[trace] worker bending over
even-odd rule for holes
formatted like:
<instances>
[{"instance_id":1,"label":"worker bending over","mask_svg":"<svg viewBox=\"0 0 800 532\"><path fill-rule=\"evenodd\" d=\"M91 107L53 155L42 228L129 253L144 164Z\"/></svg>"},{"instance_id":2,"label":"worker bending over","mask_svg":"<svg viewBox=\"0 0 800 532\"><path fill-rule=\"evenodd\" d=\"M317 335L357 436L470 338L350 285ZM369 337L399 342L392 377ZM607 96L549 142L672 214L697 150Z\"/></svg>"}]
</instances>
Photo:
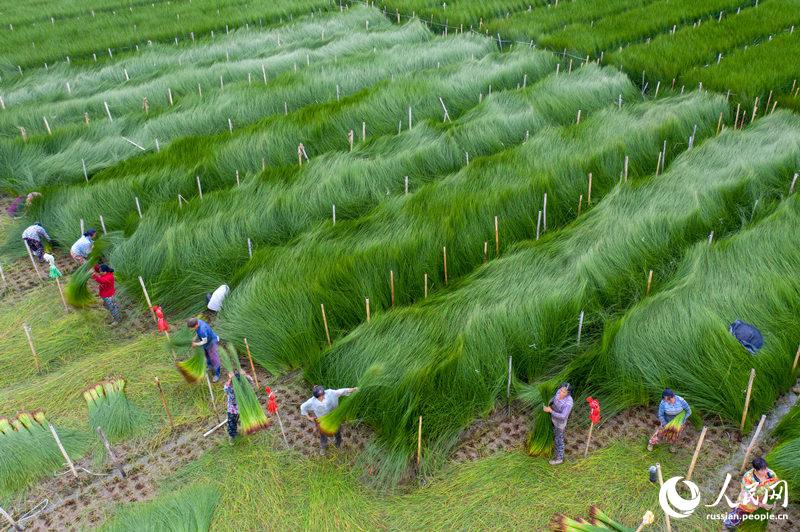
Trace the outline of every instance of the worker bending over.
<instances>
[{"instance_id":1,"label":"worker bending over","mask_svg":"<svg viewBox=\"0 0 800 532\"><path fill-rule=\"evenodd\" d=\"M187 327L196 331L197 339L191 343L192 347L203 347L208 369L213 369L213 382L218 382L220 378L220 362L218 350L219 338L207 322L195 318L190 318L187 322Z\"/></svg>"},{"instance_id":2,"label":"worker bending over","mask_svg":"<svg viewBox=\"0 0 800 532\"><path fill-rule=\"evenodd\" d=\"M648 443L647 450L652 451L654 446L658 443L664 431L665 426L677 416L681 411L685 411L685 416L682 421L679 428L678 433L675 437L677 439L682 432L686 422L691 415L691 408L687 402L681 397L676 395L670 388L666 388L662 394L662 399L659 405L657 417L660 425L656 432L652 435ZM670 451L674 452L674 446L670 444Z\"/></svg>"},{"instance_id":3,"label":"worker bending over","mask_svg":"<svg viewBox=\"0 0 800 532\"><path fill-rule=\"evenodd\" d=\"M30 250L38 259L40 263L45 263L44 254L44 245L41 239L44 239L49 242L51 240L48 234L38 221L25 229L22 234L22 238Z\"/></svg>"},{"instance_id":4,"label":"worker bending over","mask_svg":"<svg viewBox=\"0 0 800 532\"><path fill-rule=\"evenodd\" d=\"M90 228L71 246L70 253L71 257L80 265L84 264L92 250L94 245L94 238L96 234L96 229Z\"/></svg>"}]
</instances>

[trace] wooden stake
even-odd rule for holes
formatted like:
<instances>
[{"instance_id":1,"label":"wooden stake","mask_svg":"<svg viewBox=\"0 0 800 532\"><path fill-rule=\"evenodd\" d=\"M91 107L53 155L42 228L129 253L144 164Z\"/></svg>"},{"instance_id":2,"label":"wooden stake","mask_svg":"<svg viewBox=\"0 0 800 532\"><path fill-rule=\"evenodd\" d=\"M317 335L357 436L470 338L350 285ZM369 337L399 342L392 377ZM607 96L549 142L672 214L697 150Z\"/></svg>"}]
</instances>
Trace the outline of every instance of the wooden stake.
<instances>
[{"instance_id":1,"label":"wooden stake","mask_svg":"<svg viewBox=\"0 0 800 532\"><path fill-rule=\"evenodd\" d=\"M483 248L483 262L484 264L488 262L488 241L484 241Z\"/></svg>"},{"instance_id":2,"label":"wooden stake","mask_svg":"<svg viewBox=\"0 0 800 532\"><path fill-rule=\"evenodd\" d=\"M792 369L793 373L796 369L800 360L800 346L799 344L798 348L793 364Z\"/></svg>"},{"instance_id":3,"label":"wooden stake","mask_svg":"<svg viewBox=\"0 0 800 532\"><path fill-rule=\"evenodd\" d=\"M85 178L86 182L88 182L89 181L88 176L87 168L86 166L85 159L81 159L82 163L83 174Z\"/></svg>"},{"instance_id":4,"label":"wooden stake","mask_svg":"<svg viewBox=\"0 0 800 532\"><path fill-rule=\"evenodd\" d=\"M716 135L719 135L721 131L723 120L723 112L720 112L716 131Z\"/></svg>"},{"instance_id":5,"label":"wooden stake","mask_svg":"<svg viewBox=\"0 0 800 532\"><path fill-rule=\"evenodd\" d=\"M204 373L208 388L210 396L211 409L215 416L218 422L222 421L221 420L219 413L217 410L215 398L211 384L211 382L207 371Z\"/></svg>"},{"instance_id":6,"label":"wooden stake","mask_svg":"<svg viewBox=\"0 0 800 532\"><path fill-rule=\"evenodd\" d=\"M55 280L64 308L67 313L69 312L69 308L65 300L65 298L62 287L58 278L55 279Z\"/></svg>"},{"instance_id":7,"label":"wooden stake","mask_svg":"<svg viewBox=\"0 0 800 532\"><path fill-rule=\"evenodd\" d=\"M369 322L371 318L370 307L369 298L365 298L365 302L366 316L367 322Z\"/></svg>"},{"instance_id":8,"label":"wooden stake","mask_svg":"<svg viewBox=\"0 0 800 532\"><path fill-rule=\"evenodd\" d=\"M362 121L362 141L363 143L366 139L366 122L364 121Z\"/></svg>"},{"instance_id":9,"label":"wooden stake","mask_svg":"<svg viewBox=\"0 0 800 532\"><path fill-rule=\"evenodd\" d=\"M153 311L153 306L151 301L149 295L142 277L140 275L138 278L139 282L144 294L148 307L155 322L157 323L158 321L157 317L154 310Z\"/></svg>"},{"instance_id":10,"label":"wooden stake","mask_svg":"<svg viewBox=\"0 0 800 532\"><path fill-rule=\"evenodd\" d=\"M542 233L546 232L547 228L547 193L544 193L543 198L542 221Z\"/></svg>"},{"instance_id":11,"label":"wooden stake","mask_svg":"<svg viewBox=\"0 0 800 532\"><path fill-rule=\"evenodd\" d=\"M390 282L391 302L391 306L394 307L395 303L395 291L394 278L394 274L393 270L390 270Z\"/></svg>"},{"instance_id":12,"label":"wooden stake","mask_svg":"<svg viewBox=\"0 0 800 532\"><path fill-rule=\"evenodd\" d=\"M798 176L800 176L800 173L795 173L792 180L789 191L789 195L790 194L794 193L795 187L798 180Z\"/></svg>"},{"instance_id":13,"label":"wooden stake","mask_svg":"<svg viewBox=\"0 0 800 532\"><path fill-rule=\"evenodd\" d=\"M421 455L422 433L422 416L419 416L418 431L418 438L417 461L418 469L421 463Z\"/></svg>"},{"instance_id":14,"label":"wooden stake","mask_svg":"<svg viewBox=\"0 0 800 532\"><path fill-rule=\"evenodd\" d=\"M500 251L499 242L499 225L498 216L494 217L495 240L496 253L496 257L499 256Z\"/></svg>"},{"instance_id":15,"label":"wooden stake","mask_svg":"<svg viewBox=\"0 0 800 532\"><path fill-rule=\"evenodd\" d=\"M757 96L754 101L753 111L752 111L750 123L752 123L755 119L757 115L758 105L759 101L759 97Z\"/></svg>"},{"instance_id":16,"label":"wooden stake","mask_svg":"<svg viewBox=\"0 0 800 532\"><path fill-rule=\"evenodd\" d=\"M139 198L137 197L135 197L135 203L138 214L141 220L142 216L142 213L140 205Z\"/></svg>"},{"instance_id":17,"label":"wooden stake","mask_svg":"<svg viewBox=\"0 0 800 532\"><path fill-rule=\"evenodd\" d=\"M707 427L704 426L702 430L699 438L686 476L686 481L691 480L694 469L702 446L707 432Z\"/></svg>"},{"instance_id":18,"label":"wooden stake","mask_svg":"<svg viewBox=\"0 0 800 532\"><path fill-rule=\"evenodd\" d=\"M173 98L171 90L171 88L168 88L168 101L170 106L172 106L174 102L173 103Z\"/></svg>"},{"instance_id":19,"label":"wooden stake","mask_svg":"<svg viewBox=\"0 0 800 532\"><path fill-rule=\"evenodd\" d=\"M744 407L740 427L740 432L743 432L749 407L749 404L751 396L752 388L755 376L755 370L753 367L751 370L747 388Z\"/></svg>"},{"instance_id":20,"label":"wooden stake","mask_svg":"<svg viewBox=\"0 0 800 532\"><path fill-rule=\"evenodd\" d=\"M0 506L0 514L9 524L15 531L24 531L23 527L14 521L12 517Z\"/></svg>"},{"instance_id":21,"label":"wooden stake","mask_svg":"<svg viewBox=\"0 0 800 532\"><path fill-rule=\"evenodd\" d=\"M577 213L577 216L580 216L581 212L582 205L583 199L583 195L582 193L579 197L579 201Z\"/></svg>"},{"instance_id":22,"label":"wooden stake","mask_svg":"<svg viewBox=\"0 0 800 532\"><path fill-rule=\"evenodd\" d=\"M99 220L101 225L101 229L102 229L104 235L107 235L107 232L104 220L103 215L99 215Z\"/></svg>"},{"instance_id":23,"label":"wooden stake","mask_svg":"<svg viewBox=\"0 0 800 532\"><path fill-rule=\"evenodd\" d=\"M110 110L107 101L104 101L104 107L109 120L109 121L113 121L113 118L110 112Z\"/></svg>"},{"instance_id":24,"label":"wooden stake","mask_svg":"<svg viewBox=\"0 0 800 532\"><path fill-rule=\"evenodd\" d=\"M410 176L405 176L404 179L404 192L407 196L408 193L409 177Z\"/></svg>"},{"instance_id":25,"label":"wooden stake","mask_svg":"<svg viewBox=\"0 0 800 532\"><path fill-rule=\"evenodd\" d=\"M629 156L626 155L624 159L623 178L624 182L627 182L628 178L629 168Z\"/></svg>"},{"instance_id":26,"label":"wooden stake","mask_svg":"<svg viewBox=\"0 0 800 532\"><path fill-rule=\"evenodd\" d=\"M80 225L80 234L83 235L85 231L85 226L83 218L79 219Z\"/></svg>"},{"instance_id":27,"label":"wooden stake","mask_svg":"<svg viewBox=\"0 0 800 532\"><path fill-rule=\"evenodd\" d=\"M50 127L49 123L46 117L43 117L43 121L47 132L49 135L52 135L52 131Z\"/></svg>"},{"instance_id":28,"label":"wooden stake","mask_svg":"<svg viewBox=\"0 0 800 532\"><path fill-rule=\"evenodd\" d=\"M166 401L165 395L161 386L160 380L155 376L155 384L159 391L161 400L164 408L167 415L171 430L174 430L174 423Z\"/></svg>"},{"instance_id":29,"label":"wooden stake","mask_svg":"<svg viewBox=\"0 0 800 532\"><path fill-rule=\"evenodd\" d=\"M114 452L102 428L98 426L96 427L96 431L102 443L105 448L109 458L112 463L119 473L121 479L125 479L126 475L123 467L118 458Z\"/></svg>"},{"instance_id":30,"label":"wooden stake","mask_svg":"<svg viewBox=\"0 0 800 532\"><path fill-rule=\"evenodd\" d=\"M428 296L428 275L426 272L424 275L424 298L426 299Z\"/></svg>"},{"instance_id":31,"label":"wooden stake","mask_svg":"<svg viewBox=\"0 0 800 532\"><path fill-rule=\"evenodd\" d=\"M743 472L746 468L747 463L756 441L763 427L767 415L762 415L758 424L756 430L746 451L741 468L740 469L740 473Z\"/></svg>"},{"instance_id":32,"label":"wooden stake","mask_svg":"<svg viewBox=\"0 0 800 532\"><path fill-rule=\"evenodd\" d=\"M4 290L8 288L8 283L4 274L3 267L2 269L2 264L0 264L0 278L2 281L4 286Z\"/></svg>"},{"instance_id":33,"label":"wooden stake","mask_svg":"<svg viewBox=\"0 0 800 532\"><path fill-rule=\"evenodd\" d=\"M507 390L507 415L510 415L510 395L511 391L512 371L512 356L509 356L508 363L508 367Z\"/></svg>"},{"instance_id":34,"label":"wooden stake","mask_svg":"<svg viewBox=\"0 0 800 532\"><path fill-rule=\"evenodd\" d=\"M215 426L203 434L203 437L207 437L227 423L227 419L225 420L220 422Z\"/></svg>"},{"instance_id":35,"label":"wooden stake","mask_svg":"<svg viewBox=\"0 0 800 532\"><path fill-rule=\"evenodd\" d=\"M543 211L539 210L538 213L536 229L536 240L538 241L540 237L540 233L542 216L542 212Z\"/></svg>"},{"instance_id":36,"label":"wooden stake","mask_svg":"<svg viewBox=\"0 0 800 532\"><path fill-rule=\"evenodd\" d=\"M444 280L446 286L448 283L447 264L447 260L446 247L443 247L443 262Z\"/></svg>"},{"instance_id":37,"label":"wooden stake","mask_svg":"<svg viewBox=\"0 0 800 532\"><path fill-rule=\"evenodd\" d=\"M48 426L53 437L56 442L59 449L62 454L74 477L77 478L78 476L77 472L72 461L68 455L53 425L48 422Z\"/></svg>"},{"instance_id":38,"label":"wooden stake","mask_svg":"<svg viewBox=\"0 0 800 532\"><path fill-rule=\"evenodd\" d=\"M27 339L34 361L37 373L39 373L41 369L40 359L32 341L31 328L27 322L23 322L23 329Z\"/></svg>"},{"instance_id":39,"label":"wooden stake","mask_svg":"<svg viewBox=\"0 0 800 532\"><path fill-rule=\"evenodd\" d=\"M652 281L653 277L653 269L649 270L648 278L647 282L646 295L649 295L651 288Z\"/></svg>"},{"instance_id":40,"label":"wooden stake","mask_svg":"<svg viewBox=\"0 0 800 532\"><path fill-rule=\"evenodd\" d=\"M332 206L332 224L335 225L336 223L336 208L334 203Z\"/></svg>"},{"instance_id":41,"label":"wooden stake","mask_svg":"<svg viewBox=\"0 0 800 532\"><path fill-rule=\"evenodd\" d=\"M34 259L31 251L29 246L27 242L23 240L30 259L36 273L40 279L43 279L44 277L38 266L37 262Z\"/></svg>"},{"instance_id":42,"label":"wooden stake","mask_svg":"<svg viewBox=\"0 0 800 532\"><path fill-rule=\"evenodd\" d=\"M196 182L198 189L199 193L199 197L202 201L203 197L203 194L201 182L199 176L200 175L196 175Z\"/></svg>"},{"instance_id":43,"label":"wooden stake","mask_svg":"<svg viewBox=\"0 0 800 532\"><path fill-rule=\"evenodd\" d=\"M734 123L734 128L735 130L738 126L740 111L741 104L737 104Z\"/></svg>"},{"instance_id":44,"label":"wooden stake","mask_svg":"<svg viewBox=\"0 0 800 532\"><path fill-rule=\"evenodd\" d=\"M248 238L247 241L248 250L249 258L252 258L252 242L250 238Z\"/></svg>"},{"instance_id":45,"label":"wooden stake","mask_svg":"<svg viewBox=\"0 0 800 532\"><path fill-rule=\"evenodd\" d=\"M347 136L349 145L349 151L353 151L354 139L354 134L353 129L350 129Z\"/></svg>"},{"instance_id":46,"label":"wooden stake","mask_svg":"<svg viewBox=\"0 0 800 532\"><path fill-rule=\"evenodd\" d=\"M580 313L579 318L579 324L577 341L577 345L580 345L581 336L582 334L582 330L584 319L584 311L583 309Z\"/></svg>"},{"instance_id":47,"label":"wooden stake","mask_svg":"<svg viewBox=\"0 0 800 532\"><path fill-rule=\"evenodd\" d=\"M579 125L580 123L582 110L579 109L577 112L576 125Z\"/></svg>"},{"instance_id":48,"label":"wooden stake","mask_svg":"<svg viewBox=\"0 0 800 532\"><path fill-rule=\"evenodd\" d=\"M595 424L591 422L589 432L587 436L587 439L584 452L584 457L588 456L588 451L589 449L592 436L593 429Z\"/></svg>"},{"instance_id":49,"label":"wooden stake","mask_svg":"<svg viewBox=\"0 0 800 532\"><path fill-rule=\"evenodd\" d=\"M663 477L661 468L660 463L656 464L657 473L659 484L659 486L663 486ZM672 531L670 518L668 514L667 515L665 511L665 520L667 532L671 532Z\"/></svg>"},{"instance_id":50,"label":"wooden stake","mask_svg":"<svg viewBox=\"0 0 800 532\"><path fill-rule=\"evenodd\" d=\"M325 309L324 304L321 304L321 309L323 321L324 329L327 341L329 347L332 345L331 340Z\"/></svg>"},{"instance_id":51,"label":"wooden stake","mask_svg":"<svg viewBox=\"0 0 800 532\"><path fill-rule=\"evenodd\" d=\"M587 206L591 206L591 201L592 181L592 174L591 171L588 175L588 183L587 202Z\"/></svg>"},{"instance_id":52,"label":"wooden stake","mask_svg":"<svg viewBox=\"0 0 800 532\"><path fill-rule=\"evenodd\" d=\"M258 378L256 374L252 357L251 352L247 338L244 338L245 345L249 363L256 388L257 390L259 387Z\"/></svg>"}]
</instances>

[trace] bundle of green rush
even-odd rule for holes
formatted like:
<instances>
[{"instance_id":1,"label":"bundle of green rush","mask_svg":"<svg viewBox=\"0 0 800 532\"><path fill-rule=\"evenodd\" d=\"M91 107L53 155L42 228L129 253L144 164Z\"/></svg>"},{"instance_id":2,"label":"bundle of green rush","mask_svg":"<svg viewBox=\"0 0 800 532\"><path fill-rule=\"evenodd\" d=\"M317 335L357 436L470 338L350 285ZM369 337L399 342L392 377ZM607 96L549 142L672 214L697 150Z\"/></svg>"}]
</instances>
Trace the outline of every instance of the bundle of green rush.
<instances>
[{"instance_id":1,"label":"bundle of green rush","mask_svg":"<svg viewBox=\"0 0 800 532\"><path fill-rule=\"evenodd\" d=\"M557 384L551 380L536 386L522 387L519 394L524 397L528 397L529 402L535 405L531 430L528 436L527 445L529 455L547 457L552 456L554 445L554 435L553 428L550 416L543 413L541 407L548 405L549 400L553 397L557 389Z\"/></svg>"},{"instance_id":2,"label":"bundle of green rush","mask_svg":"<svg viewBox=\"0 0 800 532\"><path fill-rule=\"evenodd\" d=\"M590 532L611 530L619 532L634 532L634 529L623 525L610 517L601 510L595 505L591 505L589 512L589 521L579 517L573 519L559 513L554 515L551 522L551 529L558 532ZM654 520L654 514L649 511L644 516L642 520L642 528L647 525L652 524Z\"/></svg>"},{"instance_id":3,"label":"bundle of green rush","mask_svg":"<svg viewBox=\"0 0 800 532\"><path fill-rule=\"evenodd\" d=\"M106 246L102 239L98 239L94 243L92 250L87 259L80 267L75 270L64 289L65 298L70 305L77 308L84 308L91 304L95 299L88 287L88 282L93 272L94 265L97 264L102 256Z\"/></svg>"},{"instance_id":4,"label":"bundle of green rush","mask_svg":"<svg viewBox=\"0 0 800 532\"><path fill-rule=\"evenodd\" d=\"M143 414L129 402L125 393L126 380L120 378L116 378L96 384L86 389L83 393L88 409L89 423L93 430L100 426L111 442L117 442L132 436L141 425Z\"/></svg>"},{"instance_id":5,"label":"bundle of green rush","mask_svg":"<svg viewBox=\"0 0 800 532\"><path fill-rule=\"evenodd\" d=\"M42 411L19 413L14 419L0 418L0 497L4 497L26 487L43 475L53 472L62 467L64 460L49 430L49 423ZM83 434L62 428L57 432L68 454L74 456L82 452L86 439Z\"/></svg>"},{"instance_id":6,"label":"bundle of green rush","mask_svg":"<svg viewBox=\"0 0 800 532\"><path fill-rule=\"evenodd\" d=\"M234 374L232 381L233 390L237 401L242 431L245 435L252 434L269 426L270 422L263 409L250 382L242 373L237 354L232 347L226 345L221 347L222 361L227 371Z\"/></svg>"},{"instance_id":7,"label":"bundle of green rush","mask_svg":"<svg viewBox=\"0 0 800 532\"><path fill-rule=\"evenodd\" d=\"M206 363L204 353L202 349L192 349L191 344L194 338L194 331L187 328L182 328L171 335L169 345L173 350L178 349L186 349L191 355L184 360L177 362L176 366L178 370L188 383L196 383L203 377L206 367Z\"/></svg>"},{"instance_id":8,"label":"bundle of green rush","mask_svg":"<svg viewBox=\"0 0 800 532\"><path fill-rule=\"evenodd\" d=\"M673 444L677 438L684 420L686 412L685 411L681 411L661 429L661 435L664 439L666 441Z\"/></svg>"}]
</instances>

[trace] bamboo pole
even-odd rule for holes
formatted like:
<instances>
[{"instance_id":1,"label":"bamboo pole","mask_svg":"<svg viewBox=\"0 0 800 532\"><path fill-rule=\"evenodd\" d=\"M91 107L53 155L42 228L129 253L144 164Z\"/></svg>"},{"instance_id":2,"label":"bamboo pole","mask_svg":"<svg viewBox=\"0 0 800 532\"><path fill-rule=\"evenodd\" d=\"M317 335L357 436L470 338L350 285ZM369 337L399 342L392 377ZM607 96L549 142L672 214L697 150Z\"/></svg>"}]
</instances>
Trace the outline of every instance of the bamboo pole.
<instances>
[{"instance_id":1,"label":"bamboo pole","mask_svg":"<svg viewBox=\"0 0 800 532\"><path fill-rule=\"evenodd\" d=\"M324 328L328 346L332 346L328 325L325 309L324 304L321 304L321 309L323 321Z\"/></svg>"},{"instance_id":2,"label":"bamboo pole","mask_svg":"<svg viewBox=\"0 0 800 532\"><path fill-rule=\"evenodd\" d=\"M540 209L538 212L536 230L536 240L538 241L540 237L540 233L542 217L542 212Z\"/></svg>"},{"instance_id":3,"label":"bamboo pole","mask_svg":"<svg viewBox=\"0 0 800 532\"><path fill-rule=\"evenodd\" d=\"M259 387L258 379L256 374L252 357L251 352L247 338L244 338L244 341L249 362L256 389L260 388Z\"/></svg>"},{"instance_id":4,"label":"bamboo pole","mask_svg":"<svg viewBox=\"0 0 800 532\"><path fill-rule=\"evenodd\" d=\"M102 229L104 235L107 235L107 232L104 220L103 215L99 215L99 220L101 225L101 229Z\"/></svg>"},{"instance_id":5,"label":"bamboo pole","mask_svg":"<svg viewBox=\"0 0 800 532\"><path fill-rule=\"evenodd\" d=\"M391 306L394 307L395 305L395 290L394 275L394 271L390 269L390 282L391 302Z\"/></svg>"},{"instance_id":6,"label":"bamboo pole","mask_svg":"<svg viewBox=\"0 0 800 532\"><path fill-rule=\"evenodd\" d=\"M68 455L53 425L48 422L48 426L53 437L56 442L58 447L60 451L71 471L74 477L77 478L78 476L77 472L72 461Z\"/></svg>"},{"instance_id":7,"label":"bamboo pole","mask_svg":"<svg viewBox=\"0 0 800 532\"><path fill-rule=\"evenodd\" d=\"M755 119L757 115L759 101L759 97L757 96L754 101L753 111L752 111L750 123L752 123Z\"/></svg>"},{"instance_id":8,"label":"bamboo pole","mask_svg":"<svg viewBox=\"0 0 800 532\"><path fill-rule=\"evenodd\" d=\"M227 423L227 419L221 422L220 422L215 426L203 434L203 437L207 437Z\"/></svg>"},{"instance_id":9,"label":"bamboo pole","mask_svg":"<svg viewBox=\"0 0 800 532\"><path fill-rule=\"evenodd\" d=\"M123 479L127 478L123 466L114 452L102 428L98 426L96 427L96 431L103 445L106 450L110 460L119 473L121 478Z\"/></svg>"},{"instance_id":10,"label":"bamboo pole","mask_svg":"<svg viewBox=\"0 0 800 532\"><path fill-rule=\"evenodd\" d=\"M169 410L163 390L159 379L155 376L155 385L157 386L163 406L167 415L171 430L174 430L174 424L173 419Z\"/></svg>"},{"instance_id":11,"label":"bamboo pole","mask_svg":"<svg viewBox=\"0 0 800 532\"><path fill-rule=\"evenodd\" d=\"M649 270L648 278L647 282L646 295L649 295L651 288L652 281L653 277L653 269Z\"/></svg>"},{"instance_id":12,"label":"bamboo pole","mask_svg":"<svg viewBox=\"0 0 800 532\"><path fill-rule=\"evenodd\" d=\"M507 415L510 415L510 398L511 392L512 370L512 356L509 356L508 363L508 374L506 396L507 394Z\"/></svg>"},{"instance_id":13,"label":"bamboo pole","mask_svg":"<svg viewBox=\"0 0 800 532\"><path fill-rule=\"evenodd\" d=\"M735 116L734 124L734 128L735 130L738 126L740 111L741 104L739 103L737 106Z\"/></svg>"},{"instance_id":14,"label":"bamboo pole","mask_svg":"<svg viewBox=\"0 0 800 532\"><path fill-rule=\"evenodd\" d=\"M663 486L663 477L660 463L656 464L657 473L659 484L659 486ZM671 532L672 530L671 523L669 515L665 512L664 517L665 515L665 520L666 528L667 532Z\"/></svg>"},{"instance_id":15,"label":"bamboo pole","mask_svg":"<svg viewBox=\"0 0 800 532\"><path fill-rule=\"evenodd\" d=\"M723 119L723 112L720 112L716 131L716 135L720 135Z\"/></svg>"},{"instance_id":16,"label":"bamboo pole","mask_svg":"<svg viewBox=\"0 0 800 532\"><path fill-rule=\"evenodd\" d=\"M135 203L138 215L141 220L142 216L143 218L140 204L139 199L138 197L135 197Z\"/></svg>"},{"instance_id":17,"label":"bamboo pole","mask_svg":"<svg viewBox=\"0 0 800 532\"><path fill-rule=\"evenodd\" d=\"M755 376L755 369L751 367L751 370L747 388L744 407L740 427L740 431L741 433L744 429L745 424L750 402L753 383Z\"/></svg>"},{"instance_id":18,"label":"bamboo pole","mask_svg":"<svg viewBox=\"0 0 800 532\"><path fill-rule=\"evenodd\" d=\"M800 360L800 346L799 344L798 348L793 364L792 369L793 373L796 369Z\"/></svg>"},{"instance_id":19,"label":"bamboo pole","mask_svg":"<svg viewBox=\"0 0 800 532\"><path fill-rule=\"evenodd\" d=\"M588 452L590 445L591 440L594 426L596 424L592 423L591 422L589 433L588 433L585 447L584 452L584 457L588 457Z\"/></svg>"},{"instance_id":20,"label":"bamboo pole","mask_svg":"<svg viewBox=\"0 0 800 532\"><path fill-rule=\"evenodd\" d=\"M762 415L758 424L755 432L751 441L746 450L741 468L740 469L740 473L744 471L746 467L747 462L754 447L757 439L763 427L767 415Z\"/></svg>"},{"instance_id":21,"label":"bamboo pole","mask_svg":"<svg viewBox=\"0 0 800 532\"><path fill-rule=\"evenodd\" d=\"M583 194L580 194L579 199L577 214L577 216L580 216L581 212L582 205L583 199Z\"/></svg>"},{"instance_id":22,"label":"bamboo pole","mask_svg":"<svg viewBox=\"0 0 800 532\"><path fill-rule=\"evenodd\" d=\"M499 231L499 223L498 216L494 216L494 221L495 239L496 257L499 256L500 252Z\"/></svg>"},{"instance_id":23,"label":"bamboo pole","mask_svg":"<svg viewBox=\"0 0 800 532\"><path fill-rule=\"evenodd\" d=\"M159 323L157 318L150 298L144 282L142 277L138 276L139 283L142 289L149 309L154 320L154 322Z\"/></svg>"},{"instance_id":24,"label":"bamboo pole","mask_svg":"<svg viewBox=\"0 0 800 532\"><path fill-rule=\"evenodd\" d=\"M9 524L15 531L20 531L24 530L23 527L13 520L13 518L0 506L0 514Z\"/></svg>"},{"instance_id":25,"label":"bamboo pole","mask_svg":"<svg viewBox=\"0 0 800 532\"><path fill-rule=\"evenodd\" d=\"M426 299L428 296L428 275L426 272L424 275L424 298Z\"/></svg>"},{"instance_id":26,"label":"bamboo pole","mask_svg":"<svg viewBox=\"0 0 800 532\"><path fill-rule=\"evenodd\" d=\"M587 202L587 206L591 206L591 201L592 181L592 174L591 171L588 175L588 183Z\"/></svg>"},{"instance_id":27,"label":"bamboo pole","mask_svg":"<svg viewBox=\"0 0 800 532\"><path fill-rule=\"evenodd\" d=\"M203 194L201 182L199 176L200 175L196 175L196 181L199 193L199 197L202 201L203 198Z\"/></svg>"},{"instance_id":28,"label":"bamboo pole","mask_svg":"<svg viewBox=\"0 0 800 532\"><path fill-rule=\"evenodd\" d=\"M32 353L37 373L39 373L41 369L40 359L32 341L31 328L27 322L23 322L23 329L26 336L29 347Z\"/></svg>"},{"instance_id":29,"label":"bamboo pole","mask_svg":"<svg viewBox=\"0 0 800 532\"><path fill-rule=\"evenodd\" d=\"M417 463L418 469L421 464L421 457L422 435L422 416L419 416L418 429L418 438L417 459Z\"/></svg>"},{"instance_id":30,"label":"bamboo pole","mask_svg":"<svg viewBox=\"0 0 800 532\"><path fill-rule=\"evenodd\" d=\"M447 264L447 260L446 247L447 246L443 247L443 262L444 280L446 286L448 283Z\"/></svg>"},{"instance_id":31,"label":"bamboo pole","mask_svg":"<svg viewBox=\"0 0 800 532\"><path fill-rule=\"evenodd\" d=\"M626 183L628 179L629 169L629 157L627 154L624 159L623 179Z\"/></svg>"},{"instance_id":32,"label":"bamboo pole","mask_svg":"<svg viewBox=\"0 0 800 532\"><path fill-rule=\"evenodd\" d=\"M8 283L5 276L2 266L2 264L0 264L0 280L1 278L4 286L4 290L8 288Z\"/></svg>"},{"instance_id":33,"label":"bamboo pole","mask_svg":"<svg viewBox=\"0 0 800 532\"><path fill-rule=\"evenodd\" d=\"M542 222L542 233L546 232L547 228L547 193L544 193L543 197Z\"/></svg>"},{"instance_id":34,"label":"bamboo pole","mask_svg":"<svg viewBox=\"0 0 800 532\"><path fill-rule=\"evenodd\" d=\"M86 182L88 182L89 181L87 169L85 161L85 159L81 159L82 165L83 174Z\"/></svg>"},{"instance_id":35,"label":"bamboo pole","mask_svg":"<svg viewBox=\"0 0 800 532\"><path fill-rule=\"evenodd\" d=\"M582 333L582 329L584 321L584 310L581 310L579 317L579 323L577 341L577 345L580 345L580 342Z\"/></svg>"},{"instance_id":36,"label":"bamboo pole","mask_svg":"<svg viewBox=\"0 0 800 532\"><path fill-rule=\"evenodd\" d=\"M69 308L66 302L64 294L63 289L58 278L55 279L55 280L64 308L67 313L69 312Z\"/></svg>"},{"instance_id":37,"label":"bamboo pole","mask_svg":"<svg viewBox=\"0 0 800 532\"><path fill-rule=\"evenodd\" d=\"M211 409L216 418L219 423L220 419L220 416L217 410L215 398L208 373L207 371L204 373L207 384L208 389L210 396L210 403Z\"/></svg>"},{"instance_id":38,"label":"bamboo pole","mask_svg":"<svg viewBox=\"0 0 800 532\"><path fill-rule=\"evenodd\" d=\"M354 133L353 129L350 129L347 135L349 146L349 151L353 151L354 139Z\"/></svg>"},{"instance_id":39,"label":"bamboo pole","mask_svg":"<svg viewBox=\"0 0 800 532\"><path fill-rule=\"evenodd\" d=\"M369 298L365 298L365 300L366 318L367 322L370 322L371 317L370 308Z\"/></svg>"},{"instance_id":40,"label":"bamboo pole","mask_svg":"<svg viewBox=\"0 0 800 532\"><path fill-rule=\"evenodd\" d=\"M687 470L686 481L691 480L694 469L702 446L707 432L707 428L708 427L704 426L699 437L688 471Z\"/></svg>"},{"instance_id":41,"label":"bamboo pole","mask_svg":"<svg viewBox=\"0 0 800 532\"><path fill-rule=\"evenodd\" d=\"M32 264L36 273L40 279L43 279L44 277L37 264L33 257L33 255L29 246L27 242L23 240L24 243L28 254Z\"/></svg>"}]
</instances>

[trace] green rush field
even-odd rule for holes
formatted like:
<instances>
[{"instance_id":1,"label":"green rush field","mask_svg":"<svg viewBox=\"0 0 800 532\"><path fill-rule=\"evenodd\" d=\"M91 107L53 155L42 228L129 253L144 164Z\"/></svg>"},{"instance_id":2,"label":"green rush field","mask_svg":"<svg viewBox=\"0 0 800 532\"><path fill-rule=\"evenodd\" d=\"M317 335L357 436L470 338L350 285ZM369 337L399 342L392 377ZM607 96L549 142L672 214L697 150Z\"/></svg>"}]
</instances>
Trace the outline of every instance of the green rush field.
<instances>
[{"instance_id":1,"label":"green rush field","mask_svg":"<svg viewBox=\"0 0 800 532\"><path fill-rule=\"evenodd\" d=\"M728 497L737 499L744 458L764 457L789 491L770 521L748 521L741 530L800 529L800 91L800 0L390 0L382 1L41 0L0 2L0 523L21 530L604 530L720 530L727 503L712 508L729 473ZM224 369L220 383L205 379L203 353L189 346L188 317L206 319L220 336L224 368L243 367L255 380L235 383L243 422L238 439L228 441ZM69 249L87 228L96 228L95 253L114 269L121 322L115 323ZM344 446L321 452L317 427L299 412L315 384L332 389L358 387L322 423L343 426ZM667 519L648 469L659 463L664 479L692 476L703 504L688 517ZM693 409L679 441L647 450L662 392L668 386ZM553 465L555 432L545 408L563 381L574 387L564 463ZM57 272L28 253L20 233L37 221L47 230ZM738 319L763 334L763 346L751 354L728 329ZM205 296L224 283L231 288L219 312L208 311ZM592 426L588 398L600 401L602 420Z\"/></svg>"}]
</instances>

